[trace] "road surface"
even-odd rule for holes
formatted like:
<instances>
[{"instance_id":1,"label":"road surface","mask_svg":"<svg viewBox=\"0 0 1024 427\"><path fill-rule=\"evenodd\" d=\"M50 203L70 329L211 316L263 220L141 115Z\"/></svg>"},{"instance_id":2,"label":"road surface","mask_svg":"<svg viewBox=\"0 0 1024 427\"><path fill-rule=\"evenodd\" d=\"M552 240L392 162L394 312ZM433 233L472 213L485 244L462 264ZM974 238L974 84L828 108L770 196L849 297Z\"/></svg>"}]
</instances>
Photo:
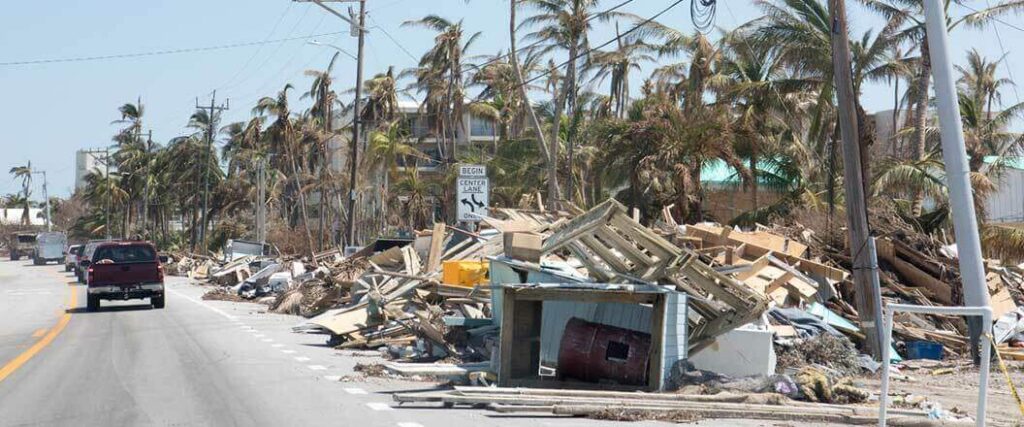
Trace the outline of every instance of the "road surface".
<instances>
[{"instance_id":1,"label":"road surface","mask_svg":"<svg viewBox=\"0 0 1024 427\"><path fill-rule=\"evenodd\" d=\"M74 283L72 276L56 265L41 266L0 260L0 426L249 426L342 425L409 427L503 425L520 426L599 426L624 424L573 418L503 416L489 411L440 409L436 407L397 408L390 392L430 388L435 384L374 379L346 382L337 379L351 374L355 363L368 360L325 348L322 336L290 333L299 317L266 314L261 305L200 300L203 290L181 278L169 277L166 309L153 310L146 301L104 302L100 312L85 312L85 287ZM769 423L724 421L700 425L773 425Z\"/></svg>"}]
</instances>

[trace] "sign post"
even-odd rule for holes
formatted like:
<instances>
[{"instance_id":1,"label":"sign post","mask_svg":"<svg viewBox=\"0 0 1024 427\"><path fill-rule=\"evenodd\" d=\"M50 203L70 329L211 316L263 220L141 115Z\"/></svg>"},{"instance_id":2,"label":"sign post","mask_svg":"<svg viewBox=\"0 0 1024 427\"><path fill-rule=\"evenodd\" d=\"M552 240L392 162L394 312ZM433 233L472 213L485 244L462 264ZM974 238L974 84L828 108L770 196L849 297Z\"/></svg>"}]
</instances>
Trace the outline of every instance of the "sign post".
<instances>
[{"instance_id":1,"label":"sign post","mask_svg":"<svg viewBox=\"0 0 1024 427\"><path fill-rule=\"evenodd\" d=\"M481 165L460 165L457 181L457 222L476 223L481 221L481 216L486 215L489 205L489 180L486 175L486 167Z\"/></svg>"}]
</instances>

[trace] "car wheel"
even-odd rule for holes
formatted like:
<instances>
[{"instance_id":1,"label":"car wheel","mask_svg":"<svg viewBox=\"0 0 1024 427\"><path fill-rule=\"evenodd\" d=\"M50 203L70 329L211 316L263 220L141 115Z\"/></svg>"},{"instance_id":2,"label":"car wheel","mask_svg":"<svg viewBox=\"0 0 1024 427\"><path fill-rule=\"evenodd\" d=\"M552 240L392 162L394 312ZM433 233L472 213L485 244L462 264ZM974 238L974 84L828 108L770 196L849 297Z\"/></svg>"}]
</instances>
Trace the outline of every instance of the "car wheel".
<instances>
[{"instance_id":1,"label":"car wheel","mask_svg":"<svg viewBox=\"0 0 1024 427\"><path fill-rule=\"evenodd\" d=\"M16 252L11 252L10 257L11 261L18 261L20 258L19 254Z\"/></svg>"},{"instance_id":2,"label":"car wheel","mask_svg":"<svg viewBox=\"0 0 1024 427\"><path fill-rule=\"evenodd\" d=\"M161 296L162 297L153 297L151 298L151 302L154 308L159 309L163 309L165 306L165 297Z\"/></svg>"},{"instance_id":3,"label":"car wheel","mask_svg":"<svg viewBox=\"0 0 1024 427\"><path fill-rule=\"evenodd\" d=\"M97 311L100 306L100 300L98 296L93 296L91 295L87 297L87 311L92 312Z\"/></svg>"}]
</instances>

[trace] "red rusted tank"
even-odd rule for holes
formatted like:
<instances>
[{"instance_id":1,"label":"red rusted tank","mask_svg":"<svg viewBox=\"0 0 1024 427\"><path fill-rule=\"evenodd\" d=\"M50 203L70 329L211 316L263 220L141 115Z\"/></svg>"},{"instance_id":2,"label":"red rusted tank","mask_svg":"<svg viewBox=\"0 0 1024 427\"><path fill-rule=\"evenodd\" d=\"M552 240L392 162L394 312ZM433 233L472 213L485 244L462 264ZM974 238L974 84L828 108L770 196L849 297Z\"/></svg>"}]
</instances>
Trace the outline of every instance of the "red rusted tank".
<instances>
[{"instance_id":1,"label":"red rusted tank","mask_svg":"<svg viewBox=\"0 0 1024 427\"><path fill-rule=\"evenodd\" d=\"M651 338L649 334L613 326L590 322L577 318L571 318L567 324L561 341L558 360L558 371L560 376L589 382L607 382L625 385L647 385Z\"/></svg>"}]
</instances>

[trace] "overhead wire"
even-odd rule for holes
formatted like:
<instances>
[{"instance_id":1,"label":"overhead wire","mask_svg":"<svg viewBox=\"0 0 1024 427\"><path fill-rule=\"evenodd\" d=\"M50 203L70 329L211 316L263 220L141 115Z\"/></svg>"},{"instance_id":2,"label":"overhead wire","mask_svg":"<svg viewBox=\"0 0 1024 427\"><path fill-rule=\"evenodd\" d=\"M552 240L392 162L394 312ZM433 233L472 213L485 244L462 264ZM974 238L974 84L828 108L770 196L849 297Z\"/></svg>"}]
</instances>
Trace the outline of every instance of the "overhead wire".
<instances>
[{"instance_id":1,"label":"overhead wire","mask_svg":"<svg viewBox=\"0 0 1024 427\"><path fill-rule=\"evenodd\" d=\"M341 34L344 32L330 32L325 33L263 41L245 42L202 47L186 48L119 54L76 57L34 60L14 61L0 62L0 66L16 66L50 64L60 63L83 62L156 56L198 52L203 52L238 48L245 47L314 38Z\"/></svg>"},{"instance_id":2,"label":"overhead wire","mask_svg":"<svg viewBox=\"0 0 1024 427\"><path fill-rule=\"evenodd\" d=\"M264 45L260 45L247 60L230 79L218 86L218 88L223 88L232 83L241 75L262 51ZM278 19L267 34L263 40L266 41L272 37L286 17L294 4L294 2L288 2L284 10L280 15Z\"/></svg>"}]
</instances>

